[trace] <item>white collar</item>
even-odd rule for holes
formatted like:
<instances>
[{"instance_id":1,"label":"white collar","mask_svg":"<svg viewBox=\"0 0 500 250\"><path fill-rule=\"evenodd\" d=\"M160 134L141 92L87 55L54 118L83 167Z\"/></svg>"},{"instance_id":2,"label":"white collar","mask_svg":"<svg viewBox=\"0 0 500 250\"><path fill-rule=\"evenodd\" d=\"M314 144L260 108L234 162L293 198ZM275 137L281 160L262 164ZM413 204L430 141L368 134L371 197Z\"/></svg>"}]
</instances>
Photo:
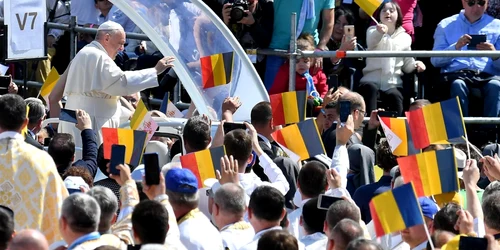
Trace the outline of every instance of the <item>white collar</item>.
<instances>
[{"instance_id":1,"label":"white collar","mask_svg":"<svg viewBox=\"0 0 500 250\"><path fill-rule=\"evenodd\" d=\"M273 227L266 229L260 231L255 234L254 239L255 240L261 239L259 238L265 233L269 231L276 230L282 230L282 227L280 226L277 226Z\"/></svg>"},{"instance_id":2,"label":"white collar","mask_svg":"<svg viewBox=\"0 0 500 250\"><path fill-rule=\"evenodd\" d=\"M272 147L271 145L271 141L270 143L269 139L264 136L260 134L257 134L257 136L261 138L266 144L268 146L271 148Z\"/></svg>"},{"instance_id":3,"label":"white collar","mask_svg":"<svg viewBox=\"0 0 500 250\"><path fill-rule=\"evenodd\" d=\"M3 139L8 138L24 140L24 136L17 132L13 131L5 131L7 132L0 133L0 140Z\"/></svg>"},{"instance_id":4,"label":"white collar","mask_svg":"<svg viewBox=\"0 0 500 250\"><path fill-rule=\"evenodd\" d=\"M325 234L318 232L315 233L303 236L301 239L302 240L309 239L313 241L317 241L327 238L327 236Z\"/></svg>"}]
</instances>

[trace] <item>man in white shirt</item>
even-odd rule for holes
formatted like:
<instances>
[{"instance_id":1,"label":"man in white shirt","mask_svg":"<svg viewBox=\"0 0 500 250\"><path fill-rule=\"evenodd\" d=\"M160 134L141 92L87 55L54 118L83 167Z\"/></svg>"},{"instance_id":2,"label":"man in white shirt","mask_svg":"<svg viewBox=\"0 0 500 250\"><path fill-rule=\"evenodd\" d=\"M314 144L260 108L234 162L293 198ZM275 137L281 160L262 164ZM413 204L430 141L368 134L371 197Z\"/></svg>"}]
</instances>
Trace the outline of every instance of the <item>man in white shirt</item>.
<instances>
[{"instance_id":1,"label":"man in white shirt","mask_svg":"<svg viewBox=\"0 0 500 250\"><path fill-rule=\"evenodd\" d=\"M300 224L304 231L304 236L298 239L305 245L307 250L325 250L328 242L328 238L323 232L323 227L326 216L327 210L322 209L318 208L318 198L312 198L303 205L302 210L302 214L300 218Z\"/></svg>"},{"instance_id":2,"label":"man in white shirt","mask_svg":"<svg viewBox=\"0 0 500 250\"><path fill-rule=\"evenodd\" d=\"M326 176L326 168L319 162L315 161L311 161L304 165L301 169L299 173L298 180L297 184L299 189L297 190L300 192L302 201L300 207L295 210L288 215L288 217L290 224L288 228L289 232L293 235L298 239L300 239L305 235L303 227L299 225L299 221L302 214L302 206L311 199L316 198L321 194L323 194L328 187Z\"/></svg>"},{"instance_id":3,"label":"man in white shirt","mask_svg":"<svg viewBox=\"0 0 500 250\"><path fill-rule=\"evenodd\" d=\"M282 193L275 188L267 185L264 185L256 188L251 195L248 210L248 217L256 233L252 241L239 250L256 250L260 237L265 233L272 230L282 230L280 223L284 217L286 212L285 207L285 199ZM299 248L304 249L303 243L299 243Z\"/></svg>"},{"instance_id":4,"label":"man in white shirt","mask_svg":"<svg viewBox=\"0 0 500 250\"><path fill-rule=\"evenodd\" d=\"M288 182L283 173L262 149L260 146L255 129L251 124L245 123L249 131L248 133L241 129L231 131L224 136L224 144L227 156L233 156L238 162L239 181L244 190L249 197L257 187L264 185L269 185L274 187L284 195L288 192L289 188ZM265 173L269 177L269 182L264 182L253 172L245 173L248 164L252 162L253 158L252 151L256 154ZM220 183L215 183L212 187L212 191L215 192L220 187Z\"/></svg>"},{"instance_id":5,"label":"man in white shirt","mask_svg":"<svg viewBox=\"0 0 500 250\"><path fill-rule=\"evenodd\" d=\"M246 201L246 195L244 189L239 185L231 183L226 183L220 187L214 195L214 201L212 205L212 220L219 229L222 238L224 249L236 250L252 241L255 233L250 223L246 222L243 218L247 208Z\"/></svg>"},{"instance_id":6,"label":"man in white shirt","mask_svg":"<svg viewBox=\"0 0 500 250\"><path fill-rule=\"evenodd\" d=\"M120 124L121 108L119 97L136 93L142 90L158 86L157 76L172 65L173 58L169 57L161 59L155 67L138 71L122 71L113 61L118 52L122 51L125 41L125 33L122 26L112 21L108 21L101 25L98 30L95 41L84 47L75 57L56 85L49 97L52 116L58 117L60 110L59 102L64 94L68 95L65 109L84 109L91 117L93 130L97 133L98 145L102 143L101 127L107 127L117 128ZM71 123L61 122L59 126L59 132L72 134L75 139L75 145L81 147L80 131Z\"/></svg>"},{"instance_id":7,"label":"man in white shirt","mask_svg":"<svg viewBox=\"0 0 500 250\"><path fill-rule=\"evenodd\" d=\"M180 239L185 248L191 250L219 250L223 249L222 240L221 235L208 219L198 208L199 199L198 188L198 181L195 175L189 169L173 168L166 173L165 184L166 182L166 193L168 196L178 223L180 234Z\"/></svg>"}]
</instances>

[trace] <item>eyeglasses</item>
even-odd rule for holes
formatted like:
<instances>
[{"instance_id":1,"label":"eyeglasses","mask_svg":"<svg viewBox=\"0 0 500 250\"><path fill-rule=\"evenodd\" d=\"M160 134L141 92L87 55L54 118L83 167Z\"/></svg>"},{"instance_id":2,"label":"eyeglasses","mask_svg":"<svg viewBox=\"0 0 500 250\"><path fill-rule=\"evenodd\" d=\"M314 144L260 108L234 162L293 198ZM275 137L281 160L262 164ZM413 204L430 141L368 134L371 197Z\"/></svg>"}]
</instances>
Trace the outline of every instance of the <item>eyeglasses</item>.
<instances>
[{"instance_id":1,"label":"eyeglasses","mask_svg":"<svg viewBox=\"0 0 500 250\"><path fill-rule=\"evenodd\" d=\"M468 6L471 7L475 5L476 3L480 6L484 6L486 3L486 1L484 0L470 0L468 1L467 2Z\"/></svg>"},{"instance_id":2,"label":"eyeglasses","mask_svg":"<svg viewBox=\"0 0 500 250\"><path fill-rule=\"evenodd\" d=\"M363 116L366 116L366 111L359 109L355 109L359 112L362 113Z\"/></svg>"}]
</instances>

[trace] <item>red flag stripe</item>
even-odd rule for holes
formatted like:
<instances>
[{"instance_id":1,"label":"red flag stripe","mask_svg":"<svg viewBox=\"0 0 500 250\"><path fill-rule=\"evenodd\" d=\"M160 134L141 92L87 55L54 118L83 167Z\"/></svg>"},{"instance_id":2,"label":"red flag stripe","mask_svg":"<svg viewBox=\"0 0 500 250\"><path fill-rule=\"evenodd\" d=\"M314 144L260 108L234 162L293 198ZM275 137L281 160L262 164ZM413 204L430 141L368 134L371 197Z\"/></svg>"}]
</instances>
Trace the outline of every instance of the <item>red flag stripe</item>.
<instances>
[{"instance_id":1,"label":"red flag stripe","mask_svg":"<svg viewBox=\"0 0 500 250\"><path fill-rule=\"evenodd\" d=\"M203 88L208 88L215 87L214 77L213 66L212 68L211 56L207 56L205 57L200 58L201 67L203 84Z\"/></svg>"},{"instance_id":2,"label":"red flag stripe","mask_svg":"<svg viewBox=\"0 0 500 250\"><path fill-rule=\"evenodd\" d=\"M273 123L278 125L285 124L286 124L285 119L285 114L283 105L283 101L282 94L277 94L275 95L270 95L270 100L272 111Z\"/></svg>"},{"instance_id":3,"label":"red flag stripe","mask_svg":"<svg viewBox=\"0 0 500 250\"><path fill-rule=\"evenodd\" d=\"M104 159L110 159L111 157L111 145L115 144L119 144L118 131L117 129L113 128L102 128L104 153Z\"/></svg>"},{"instance_id":4,"label":"red flag stripe","mask_svg":"<svg viewBox=\"0 0 500 250\"><path fill-rule=\"evenodd\" d=\"M372 218L372 219L374 226L375 232L377 236L378 237L382 236L386 234L383 229L379 217L378 219L378 214L374 205L371 201L369 204L369 207L370 211Z\"/></svg>"},{"instance_id":5,"label":"red flag stripe","mask_svg":"<svg viewBox=\"0 0 500 250\"><path fill-rule=\"evenodd\" d=\"M425 196L424 188L422 182L422 180L420 174L418 161L416 155L412 155L414 156L402 157L398 158L397 160L400 167L400 169L402 176L407 176L410 178L404 178L405 183L413 182L414 187L417 194L417 197L420 197Z\"/></svg>"},{"instance_id":6,"label":"red flag stripe","mask_svg":"<svg viewBox=\"0 0 500 250\"><path fill-rule=\"evenodd\" d=\"M196 156L196 153L192 153L190 154L184 155L180 157L182 168L185 168L191 170L196 177L198 181L198 188L202 188L203 187L203 183L201 183L201 177L198 168L198 164Z\"/></svg>"},{"instance_id":7,"label":"red flag stripe","mask_svg":"<svg viewBox=\"0 0 500 250\"><path fill-rule=\"evenodd\" d=\"M423 109L417 109L419 110L409 111L411 112L406 112L407 120L408 118L408 123L410 127L410 131L413 136L412 137L415 148L420 149L426 147L430 144L424 116Z\"/></svg>"}]
</instances>

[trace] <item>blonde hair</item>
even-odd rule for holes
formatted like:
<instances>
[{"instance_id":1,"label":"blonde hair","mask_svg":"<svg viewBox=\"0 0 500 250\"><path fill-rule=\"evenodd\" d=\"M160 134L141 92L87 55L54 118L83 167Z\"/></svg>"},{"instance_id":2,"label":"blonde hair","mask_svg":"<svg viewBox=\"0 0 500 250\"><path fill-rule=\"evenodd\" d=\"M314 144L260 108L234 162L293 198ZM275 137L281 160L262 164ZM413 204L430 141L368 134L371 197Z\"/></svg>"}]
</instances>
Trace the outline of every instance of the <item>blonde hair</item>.
<instances>
[{"instance_id":1,"label":"blonde hair","mask_svg":"<svg viewBox=\"0 0 500 250\"><path fill-rule=\"evenodd\" d=\"M297 42L297 49L301 50L302 51L312 51L315 49L315 45L314 38L311 34L307 33L303 33L298 37Z\"/></svg>"}]
</instances>

